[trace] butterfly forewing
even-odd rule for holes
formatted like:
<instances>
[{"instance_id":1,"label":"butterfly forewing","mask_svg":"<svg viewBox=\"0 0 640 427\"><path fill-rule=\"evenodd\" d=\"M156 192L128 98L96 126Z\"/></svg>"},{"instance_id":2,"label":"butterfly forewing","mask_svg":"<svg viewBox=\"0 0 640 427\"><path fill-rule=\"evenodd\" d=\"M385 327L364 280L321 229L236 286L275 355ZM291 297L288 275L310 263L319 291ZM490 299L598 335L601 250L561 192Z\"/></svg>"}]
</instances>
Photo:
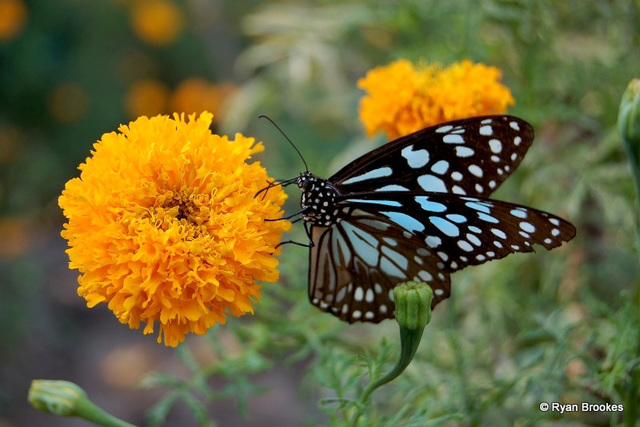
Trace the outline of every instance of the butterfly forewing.
<instances>
[{"instance_id":1,"label":"butterfly forewing","mask_svg":"<svg viewBox=\"0 0 640 427\"><path fill-rule=\"evenodd\" d=\"M377 191L400 191L439 192L488 197L511 173L520 163L532 143L534 135L533 128L526 122L513 116L486 116L454 121L425 129L397 139L357 159L328 179L342 194Z\"/></svg>"},{"instance_id":2,"label":"butterfly forewing","mask_svg":"<svg viewBox=\"0 0 640 427\"><path fill-rule=\"evenodd\" d=\"M345 205L340 212L340 221L329 227L312 227L312 239L315 245L310 248L309 297L314 305L351 323L358 321L379 322L385 319L394 317L393 289L397 284L410 280L428 283L434 291L433 306L450 295L450 275L443 270L441 260L425 247L423 239L409 232L388 218Z\"/></svg>"}]
</instances>

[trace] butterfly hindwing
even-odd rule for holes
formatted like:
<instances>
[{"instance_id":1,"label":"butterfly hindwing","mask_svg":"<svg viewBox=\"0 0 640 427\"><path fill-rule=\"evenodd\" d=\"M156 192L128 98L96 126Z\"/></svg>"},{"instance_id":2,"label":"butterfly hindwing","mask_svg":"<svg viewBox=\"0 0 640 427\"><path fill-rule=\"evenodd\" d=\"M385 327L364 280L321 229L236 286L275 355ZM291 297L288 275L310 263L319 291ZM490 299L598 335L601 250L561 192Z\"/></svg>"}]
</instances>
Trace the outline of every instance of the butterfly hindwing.
<instances>
[{"instance_id":1,"label":"butterfly hindwing","mask_svg":"<svg viewBox=\"0 0 640 427\"><path fill-rule=\"evenodd\" d=\"M540 245L548 249L557 247L575 237L575 228L569 223L554 215L524 206L490 199L441 193L410 193L382 192L353 195L340 202L376 216L385 217L420 238L428 250L436 254L444 262L444 269L451 272L456 271L470 265L477 265L492 260L502 258L512 253L534 251L533 245Z\"/></svg>"},{"instance_id":2,"label":"butterfly hindwing","mask_svg":"<svg viewBox=\"0 0 640 427\"><path fill-rule=\"evenodd\" d=\"M511 174L520 163L532 143L534 136L533 128L526 122L513 116L486 116L454 121L424 129L397 139L355 160L328 179L342 194L376 191L398 191L439 192L487 197Z\"/></svg>"},{"instance_id":3,"label":"butterfly hindwing","mask_svg":"<svg viewBox=\"0 0 640 427\"><path fill-rule=\"evenodd\" d=\"M309 297L312 304L349 322L364 321L377 323L385 319L394 317L393 289L397 284L410 280L414 280L428 283L434 291L433 306L450 295L450 275L442 269L442 262L426 246L421 238L410 233L386 217L346 206L340 211L340 220L328 227L312 227L311 236L314 243L310 250Z\"/></svg>"}]
</instances>

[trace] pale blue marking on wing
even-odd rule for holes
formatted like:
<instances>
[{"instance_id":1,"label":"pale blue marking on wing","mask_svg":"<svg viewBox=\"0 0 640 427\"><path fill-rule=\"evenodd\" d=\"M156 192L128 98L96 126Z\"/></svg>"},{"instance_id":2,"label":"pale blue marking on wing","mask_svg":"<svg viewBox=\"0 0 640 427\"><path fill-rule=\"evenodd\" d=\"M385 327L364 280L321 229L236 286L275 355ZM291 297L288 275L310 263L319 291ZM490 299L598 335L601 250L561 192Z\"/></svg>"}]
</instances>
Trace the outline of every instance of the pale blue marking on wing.
<instances>
[{"instance_id":1,"label":"pale blue marking on wing","mask_svg":"<svg viewBox=\"0 0 640 427\"><path fill-rule=\"evenodd\" d=\"M396 201L388 200L381 200L373 199L375 200L363 199L347 199L346 201L350 203L359 203L374 204L388 206L396 207L400 207L403 205L402 204Z\"/></svg>"},{"instance_id":2,"label":"pale blue marking on wing","mask_svg":"<svg viewBox=\"0 0 640 427\"><path fill-rule=\"evenodd\" d=\"M475 202L466 202L465 205L470 208L480 212L483 212L487 214L491 213L491 211L489 207L479 203Z\"/></svg>"},{"instance_id":3,"label":"pale blue marking on wing","mask_svg":"<svg viewBox=\"0 0 640 427\"><path fill-rule=\"evenodd\" d=\"M462 216L464 215L456 214L450 214L446 215L446 218L456 223L462 223L467 221L466 217Z\"/></svg>"},{"instance_id":4,"label":"pale blue marking on wing","mask_svg":"<svg viewBox=\"0 0 640 427\"><path fill-rule=\"evenodd\" d=\"M417 231L419 232L424 230L425 226L420 222L414 218L410 216L403 213L390 211L381 211L380 213L386 216L391 220L408 231Z\"/></svg>"},{"instance_id":5,"label":"pale blue marking on wing","mask_svg":"<svg viewBox=\"0 0 640 427\"><path fill-rule=\"evenodd\" d=\"M344 221L341 223L342 227L346 233L349 240L354 249L355 254L359 257L363 259L363 261L369 265L377 265L379 256L378 249L378 240L370 234L363 231Z\"/></svg>"},{"instance_id":6,"label":"pale blue marking on wing","mask_svg":"<svg viewBox=\"0 0 640 427\"><path fill-rule=\"evenodd\" d=\"M444 143L453 144L463 144L464 140L462 136L457 134L448 134L443 137L443 141Z\"/></svg>"},{"instance_id":7,"label":"pale blue marking on wing","mask_svg":"<svg viewBox=\"0 0 640 427\"><path fill-rule=\"evenodd\" d=\"M443 174L448 170L449 166L449 162L445 160L441 160L437 162L431 167L431 171L438 174L442 175Z\"/></svg>"},{"instance_id":8,"label":"pale blue marking on wing","mask_svg":"<svg viewBox=\"0 0 640 427\"><path fill-rule=\"evenodd\" d=\"M441 217L435 216L430 216L429 218L430 222L438 228L442 232L446 235L450 237L454 237L459 236L460 232L458 227L452 223Z\"/></svg>"},{"instance_id":9,"label":"pale blue marking on wing","mask_svg":"<svg viewBox=\"0 0 640 427\"><path fill-rule=\"evenodd\" d=\"M425 211L436 212L443 212L447 209L445 205L437 202L430 201L427 196L415 196L415 200Z\"/></svg>"},{"instance_id":10,"label":"pale blue marking on wing","mask_svg":"<svg viewBox=\"0 0 640 427\"><path fill-rule=\"evenodd\" d=\"M446 186L443 180L433 175L429 174L424 174L417 179L418 183L422 189L426 191L439 192L447 192Z\"/></svg>"},{"instance_id":11,"label":"pale blue marking on wing","mask_svg":"<svg viewBox=\"0 0 640 427\"><path fill-rule=\"evenodd\" d=\"M478 212L478 216L481 220L492 223L499 223L499 220L494 217L490 215L488 215L482 212Z\"/></svg>"},{"instance_id":12,"label":"pale blue marking on wing","mask_svg":"<svg viewBox=\"0 0 640 427\"><path fill-rule=\"evenodd\" d=\"M403 186L395 184L391 184L374 190L379 192L382 191L409 191L409 189Z\"/></svg>"},{"instance_id":13,"label":"pale blue marking on wing","mask_svg":"<svg viewBox=\"0 0 640 427\"><path fill-rule=\"evenodd\" d=\"M343 237L338 233L332 233L332 250L334 254L334 258L337 260L344 260L344 262L340 262L344 265L348 265L351 260L351 252L348 246Z\"/></svg>"},{"instance_id":14,"label":"pale blue marking on wing","mask_svg":"<svg viewBox=\"0 0 640 427\"><path fill-rule=\"evenodd\" d=\"M400 278L403 278L407 275L403 271L398 268L387 258L383 257L380 262L380 268L385 274Z\"/></svg>"},{"instance_id":15,"label":"pale blue marking on wing","mask_svg":"<svg viewBox=\"0 0 640 427\"><path fill-rule=\"evenodd\" d=\"M379 178L393 175L392 174L392 169L389 167L382 167L367 172L361 175L354 176L344 181L343 180L343 184L351 184L371 179Z\"/></svg>"},{"instance_id":16,"label":"pale blue marking on wing","mask_svg":"<svg viewBox=\"0 0 640 427\"><path fill-rule=\"evenodd\" d=\"M381 250L383 255L390 259L402 269L405 270L408 268L408 260L405 256L398 252L386 246L382 246Z\"/></svg>"},{"instance_id":17,"label":"pale blue marking on wing","mask_svg":"<svg viewBox=\"0 0 640 427\"><path fill-rule=\"evenodd\" d=\"M457 156L462 158L467 157L474 155L474 150L468 147L464 146L459 146L455 147L456 154Z\"/></svg>"},{"instance_id":18,"label":"pale blue marking on wing","mask_svg":"<svg viewBox=\"0 0 640 427\"><path fill-rule=\"evenodd\" d=\"M413 151L414 146L412 145L406 147L401 150L401 155L406 159L409 166L414 169L420 168L424 166L428 163L430 158L429 153L426 149L421 149Z\"/></svg>"}]
</instances>

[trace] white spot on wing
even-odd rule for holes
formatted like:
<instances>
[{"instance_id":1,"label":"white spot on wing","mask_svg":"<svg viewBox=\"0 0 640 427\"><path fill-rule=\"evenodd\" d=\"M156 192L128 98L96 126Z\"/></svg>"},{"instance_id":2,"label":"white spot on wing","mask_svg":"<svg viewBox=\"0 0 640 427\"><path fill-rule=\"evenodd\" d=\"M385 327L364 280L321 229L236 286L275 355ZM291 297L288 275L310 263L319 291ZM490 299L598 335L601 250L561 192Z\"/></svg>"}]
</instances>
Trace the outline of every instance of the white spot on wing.
<instances>
[{"instance_id":1,"label":"white spot on wing","mask_svg":"<svg viewBox=\"0 0 640 427\"><path fill-rule=\"evenodd\" d=\"M449 163L445 160L441 160L437 162L431 167L431 171L438 174L442 175L443 174L447 171L449 167Z\"/></svg>"},{"instance_id":2,"label":"white spot on wing","mask_svg":"<svg viewBox=\"0 0 640 427\"><path fill-rule=\"evenodd\" d=\"M489 136L493 134L493 131L491 126L487 125L483 126L481 126L479 130L479 133L484 136Z\"/></svg>"},{"instance_id":3,"label":"white spot on wing","mask_svg":"<svg viewBox=\"0 0 640 427\"><path fill-rule=\"evenodd\" d=\"M474 164L470 165L469 164L468 170L475 176L480 178L483 176L483 172L482 169L478 166Z\"/></svg>"},{"instance_id":4,"label":"white spot on wing","mask_svg":"<svg viewBox=\"0 0 640 427\"><path fill-rule=\"evenodd\" d=\"M500 140L496 139L493 139L489 140L489 145L492 152L496 154L500 153L502 150L502 144Z\"/></svg>"},{"instance_id":5,"label":"white spot on wing","mask_svg":"<svg viewBox=\"0 0 640 427\"><path fill-rule=\"evenodd\" d=\"M468 242L464 240L459 240L457 243L458 247L463 250L467 252L472 252L474 249L469 242Z\"/></svg>"},{"instance_id":6,"label":"white spot on wing","mask_svg":"<svg viewBox=\"0 0 640 427\"><path fill-rule=\"evenodd\" d=\"M455 148L456 154L457 156L462 158L469 157L473 155L474 155L474 150L468 147L464 146L458 146L456 147Z\"/></svg>"},{"instance_id":7,"label":"white spot on wing","mask_svg":"<svg viewBox=\"0 0 640 427\"><path fill-rule=\"evenodd\" d=\"M520 223L520 228L524 231L528 233L532 233L536 231L536 230L535 226L528 222L526 222L524 221Z\"/></svg>"},{"instance_id":8,"label":"white spot on wing","mask_svg":"<svg viewBox=\"0 0 640 427\"><path fill-rule=\"evenodd\" d=\"M443 141L444 143L453 144L463 144L464 140L461 135L455 134L448 134L443 137Z\"/></svg>"},{"instance_id":9,"label":"white spot on wing","mask_svg":"<svg viewBox=\"0 0 640 427\"><path fill-rule=\"evenodd\" d=\"M441 245L442 241L439 237L435 236L428 236L425 241L428 246L432 248L436 248L437 246Z\"/></svg>"},{"instance_id":10,"label":"white spot on wing","mask_svg":"<svg viewBox=\"0 0 640 427\"><path fill-rule=\"evenodd\" d=\"M527 217L527 213L525 210L517 208L510 210L511 215L518 218L522 218L522 219Z\"/></svg>"}]
</instances>

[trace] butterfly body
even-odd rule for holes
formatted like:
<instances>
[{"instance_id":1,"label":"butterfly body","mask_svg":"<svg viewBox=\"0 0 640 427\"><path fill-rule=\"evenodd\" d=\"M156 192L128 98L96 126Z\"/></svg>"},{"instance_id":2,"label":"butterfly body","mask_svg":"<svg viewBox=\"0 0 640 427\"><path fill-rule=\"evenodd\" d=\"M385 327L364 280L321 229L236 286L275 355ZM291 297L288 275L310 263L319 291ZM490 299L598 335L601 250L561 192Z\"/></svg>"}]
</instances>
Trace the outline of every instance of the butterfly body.
<instances>
[{"instance_id":1,"label":"butterfly body","mask_svg":"<svg viewBox=\"0 0 640 427\"><path fill-rule=\"evenodd\" d=\"M327 180L316 177L308 171L300 174L296 181L298 187L302 189L301 201L302 217L307 223L313 224L319 226L329 226L338 220L338 209L336 206L336 201L339 194L333 185Z\"/></svg>"},{"instance_id":2,"label":"butterfly body","mask_svg":"<svg viewBox=\"0 0 640 427\"><path fill-rule=\"evenodd\" d=\"M531 252L536 244L551 250L574 237L575 229L571 224L554 215L527 207L487 198L518 166L533 140L533 130L529 124L513 116L485 116L455 121L424 129L391 142L355 160L328 179L319 178L307 171L294 180L302 190L301 203L302 218L310 227L309 297L312 304L349 322L364 321L376 323L394 316L393 287L410 280L428 283L434 291L433 307L450 295L450 274L470 265L476 265L517 252Z\"/></svg>"}]
</instances>

